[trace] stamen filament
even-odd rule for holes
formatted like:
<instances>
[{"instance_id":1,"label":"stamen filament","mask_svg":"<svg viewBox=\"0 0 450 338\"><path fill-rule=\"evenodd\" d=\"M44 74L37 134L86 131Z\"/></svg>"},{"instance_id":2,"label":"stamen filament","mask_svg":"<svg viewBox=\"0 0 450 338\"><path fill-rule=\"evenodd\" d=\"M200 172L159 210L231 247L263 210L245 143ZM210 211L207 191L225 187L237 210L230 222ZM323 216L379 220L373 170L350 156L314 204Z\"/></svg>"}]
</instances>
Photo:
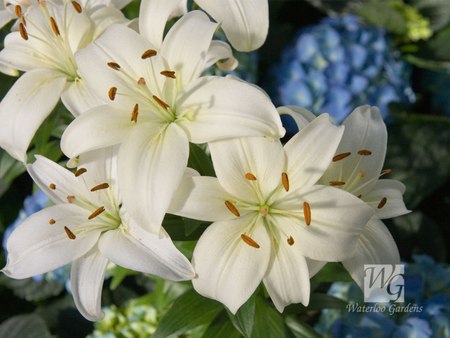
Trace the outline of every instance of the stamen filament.
<instances>
[{"instance_id":1,"label":"stamen filament","mask_svg":"<svg viewBox=\"0 0 450 338\"><path fill-rule=\"evenodd\" d=\"M255 248L260 248L260 245L250 237L244 234L241 234L241 239L248 245Z\"/></svg>"}]
</instances>

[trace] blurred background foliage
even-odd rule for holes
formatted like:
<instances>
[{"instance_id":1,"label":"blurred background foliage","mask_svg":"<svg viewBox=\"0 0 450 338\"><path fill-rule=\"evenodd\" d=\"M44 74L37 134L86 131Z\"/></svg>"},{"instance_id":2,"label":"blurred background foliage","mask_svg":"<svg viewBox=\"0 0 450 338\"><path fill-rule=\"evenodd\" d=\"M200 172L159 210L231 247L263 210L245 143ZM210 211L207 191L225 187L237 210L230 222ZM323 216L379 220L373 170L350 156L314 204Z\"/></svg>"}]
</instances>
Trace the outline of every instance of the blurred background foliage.
<instances>
[{"instance_id":1,"label":"blurred background foliage","mask_svg":"<svg viewBox=\"0 0 450 338\"><path fill-rule=\"evenodd\" d=\"M299 104L317 113L328 112L339 122L357 105L365 103L381 105L389 133L388 151L385 167L393 170L390 178L401 180L406 186L405 201L412 213L386 222L398 245L403 262L412 262L410 269L424 278L425 265L443 272L437 278L427 278L427 288L433 288L433 283L449 279L450 235L449 213L450 199L450 1L446 0L308 0L270 0L270 29L266 43L259 51L249 54L236 54L241 64L233 74L262 86L277 104ZM109 267L102 298L106 316L103 321L93 324L83 319L73 304L68 283L68 266L41 276L24 280L12 280L0 274L0 337L149 337L302 337L339 336L350 331L356 338L361 331L351 330L352 325L361 326L364 318L346 318L344 312L347 302L356 301L360 295L350 296L355 285L340 264L334 263L326 266L312 281L311 305L307 308L300 305L290 305L282 315L275 311L262 287L234 316L219 303L199 296L193 291L190 283L171 283L113 266ZM34 187L23 166L0 149L0 235L4 238L21 219L45 206L47 202ZM72 117L59 104L36 135L29 150L29 162L36 152L65 164L59 147L59 137ZM190 259L195 242L209 224L167 214L163 224L183 253ZM388 327L395 328L397 336L408 336L417 328L425 337L434 335L433 324L426 317L423 322L406 322L411 318L378 320L381 332ZM191 144L189 165L204 175L215 175L206 147ZM5 94L16 79L0 74L0 97ZM444 301L436 300L447 319L444 334L449 334L450 305ZM138 16L139 2L135 0L124 11L130 19ZM448 294L450 282L443 288L426 297ZM0 259L4 265L6 253L2 249ZM1 31L2 39L7 33L8 27ZM225 75L219 69L211 73ZM336 286L335 281L348 282ZM409 330L400 329L404 323Z\"/></svg>"}]
</instances>

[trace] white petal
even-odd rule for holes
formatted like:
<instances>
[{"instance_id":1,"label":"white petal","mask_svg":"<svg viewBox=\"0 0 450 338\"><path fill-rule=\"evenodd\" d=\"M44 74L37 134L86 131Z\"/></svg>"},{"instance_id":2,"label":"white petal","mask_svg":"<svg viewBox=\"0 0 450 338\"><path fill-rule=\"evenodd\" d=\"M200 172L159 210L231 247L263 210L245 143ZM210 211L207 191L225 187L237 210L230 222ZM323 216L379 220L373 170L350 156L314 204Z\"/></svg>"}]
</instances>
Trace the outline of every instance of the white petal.
<instances>
[{"instance_id":1,"label":"white petal","mask_svg":"<svg viewBox=\"0 0 450 338\"><path fill-rule=\"evenodd\" d=\"M62 94L61 99L64 105L72 114L72 115L77 116L89 110L90 109L103 104L103 102L100 98L93 94L92 90L91 90L81 78L72 82L68 83L68 87Z\"/></svg>"},{"instance_id":2,"label":"white petal","mask_svg":"<svg viewBox=\"0 0 450 338\"><path fill-rule=\"evenodd\" d=\"M293 192L304 187L314 185L325 171L330 163L341 138L343 131L343 127L336 127L332 125L327 114L323 114L314 120L293 137L284 147L288 158L288 167L287 172L289 176L289 183Z\"/></svg>"},{"instance_id":3,"label":"white petal","mask_svg":"<svg viewBox=\"0 0 450 338\"><path fill-rule=\"evenodd\" d=\"M102 319L104 315L101 309L101 295L106 267L108 263L108 259L101 255L96 246L91 251L73 262L71 270L71 289L76 306L79 312L88 320L93 321L97 321Z\"/></svg>"},{"instance_id":4,"label":"white petal","mask_svg":"<svg viewBox=\"0 0 450 338\"><path fill-rule=\"evenodd\" d=\"M383 219L397 217L411 212L406 207L403 200L403 194L405 190L404 184L398 181L389 179L383 179L377 181L371 191L360 198L375 209L378 218ZM386 200L383 204L384 198Z\"/></svg>"},{"instance_id":5,"label":"white petal","mask_svg":"<svg viewBox=\"0 0 450 338\"><path fill-rule=\"evenodd\" d=\"M61 150L70 158L74 157L84 152L114 145L119 143L127 138L135 126L135 123L131 121L130 116L122 111L111 107L107 105L103 105L92 109L76 118L66 129L63 134L61 141Z\"/></svg>"},{"instance_id":6,"label":"white petal","mask_svg":"<svg viewBox=\"0 0 450 338\"><path fill-rule=\"evenodd\" d=\"M328 262L319 261L307 258L306 259L306 260L309 272L310 278L314 277L326 264Z\"/></svg>"},{"instance_id":7,"label":"white petal","mask_svg":"<svg viewBox=\"0 0 450 338\"><path fill-rule=\"evenodd\" d=\"M325 185L330 181L354 182L349 186L342 186L342 188L356 195L365 194L371 190L381 172L386 152L387 136L386 127L378 108L365 105L355 109L344 121L345 131L336 153L338 154L348 152L352 152L351 156L339 161L331 163L329 168L325 173L321 180ZM369 150L372 154L367 156L357 154L362 150ZM360 176L362 171L363 177Z\"/></svg>"},{"instance_id":8,"label":"white petal","mask_svg":"<svg viewBox=\"0 0 450 338\"><path fill-rule=\"evenodd\" d=\"M233 197L223 189L216 177L194 177L185 175L172 200L168 212L178 215L194 219L209 221L218 221L229 220L236 217L226 208L225 200L233 200Z\"/></svg>"},{"instance_id":9,"label":"white petal","mask_svg":"<svg viewBox=\"0 0 450 338\"><path fill-rule=\"evenodd\" d=\"M179 185L186 167L189 151L188 141L183 131L176 124L171 124L163 131L159 132L150 126L146 128L142 126L132 134L120 148L118 161L119 169L119 186L123 199L124 206L141 226L154 233L159 234L161 223L170 203L172 197Z\"/></svg>"},{"instance_id":10,"label":"white petal","mask_svg":"<svg viewBox=\"0 0 450 338\"><path fill-rule=\"evenodd\" d=\"M36 56L35 48L20 36L19 32L13 32L6 35L4 43L5 47L0 53L0 61L1 63L14 69L17 69L23 71L29 71L38 68L44 68L48 65L41 59Z\"/></svg>"},{"instance_id":11,"label":"white petal","mask_svg":"<svg viewBox=\"0 0 450 338\"><path fill-rule=\"evenodd\" d=\"M194 268L197 273L197 277L193 279L193 285L196 291L202 295L219 301L226 305L234 315L241 305L245 303L258 286L267 271L271 253L271 244L270 239L263 225L258 223L254 226L254 216L248 216L230 221L213 223L202 235L198 242L193 254L193 262ZM256 248L245 243L241 238L241 234L245 234L253 239L260 247Z\"/></svg>"},{"instance_id":12,"label":"white petal","mask_svg":"<svg viewBox=\"0 0 450 338\"><path fill-rule=\"evenodd\" d=\"M233 52L229 44L225 42L217 40L213 40L210 45L209 49L207 53L206 63L205 64L204 69L208 68L216 63L219 68L226 71L231 71L235 69L239 64L238 60L234 57Z\"/></svg>"},{"instance_id":13,"label":"white petal","mask_svg":"<svg viewBox=\"0 0 450 338\"><path fill-rule=\"evenodd\" d=\"M0 103L0 120L2 121L0 125L0 146L9 152L11 156L20 161L26 162L26 151L35 133L43 121L51 112L58 101L66 83L66 79L57 73L46 70L34 70L26 73L19 78Z\"/></svg>"},{"instance_id":14,"label":"white petal","mask_svg":"<svg viewBox=\"0 0 450 338\"><path fill-rule=\"evenodd\" d=\"M78 258L83 255L92 248L98 239L100 232L96 231L84 232L76 234L77 227L88 217L89 213L82 209L74 205L65 204L53 206L42 210L30 216L12 232L7 242L7 265L2 271L10 277L19 279L26 278L53 270L62 266ZM68 227L76 236L75 240L69 239L63 227ZM54 219L56 224L50 224L49 219Z\"/></svg>"},{"instance_id":15,"label":"white petal","mask_svg":"<svg viewBox=\"0 0 450 338\"><path fill-rule=\"evenodd\" d=\"M90 19L93 21L95 29L93 33L92 40L96 40L108 27L114 24L125 24L129 22L121 11L111 6L103 6L98 8L90 15ZM121 5L129 0L122 1L124 0L118 0L115 2L122 2Z\"/></svg>"},{"instance_id":16,"label":"white petal","mask_svg":"<svg viewBox=\"0 0 450 338\"><path fill-rule=\"evenodd\" d=\"M235 49L242 51L250 51L259 48L265 41L268 31L269 23L268 0L232 0L228 1L216 0L195 0L198 5L220 23L227 37Z\"/></svg>"},{"instance_id":17,"label":"white petal","mask_svg":"<svg viewBox=\"0 0 450 338\"><path fill-rule=\"evenodd\" d=\"M296 243L292 247L297 246L304 256L317 260L326 261L340 261L350 257L356 246L357 240L365 225L375 212L359 199L352 195L339 189L323 186L315 186L301 191L298 197L285 200L273 205L272 208L286 211L285 213L273 217L273 223L282 229L286 239L291 235ZM304 201L310 205L311 221L307 226L303 211L303 205ZM291 215L286 210L291 210Z\"/></svg>"},{"instance_id":18,"label":"white petal","mask_svg":"<svg viewBox=\"0 0 450 338\"><path fill-rule=\"evenodd\" d=\"M212 23L205 14L199 11L193 11L183 16L170 30L165 38L161 48L161 55L165 58L172 70L176 72L177 82L182 88L187 86L194 80L198 78L205 68L206 56L215 30L218 24Z\"/></svg>"},{"instance_id":19,"label":"white petal","mask_svg":"<svg viewBox=\"0 0 450 338\"><path fill-rule=\"evenodd\" d=\"M0 10L0 28L2 28L9 22L14 19L14 16L10 11L3 9L5 7L2 7L2 10Z\"/></svg>"},{"instance_id":20,"label":"white petal","mask_svg":"<svg viewBox=\"0 0 450 338\"><path fill-rule=\"evenodd\" d=\"M85 195L80 188L82 188L79 184L77 179L73 173L54 162L40 155L36 155L36 161L32 164L27 165L28 172L38 186L55 204L62 203L67 203L67 196L72 195L78 195L80 194ZM50 184L54 184L55 189L50 188Z\"/></svg>"},{"instance_id":21,"label":"white petal","mask_svg":"<svg viewBox=\"0 0 450 338\"><path fill-rule=\"evenodd\" d=\"M191 143L204 143L228 138L254 136L266 136L270 138L277 139L283 136L285 131L283 127L279 116L269 97L259 88L237 79L216 77L205 77L194 83L177 100L177 110L186 118L179 122L189 133Z\"/></svg>"},{"instance_id":22,"label":"white petal","mask_svg":"<svg viewBox=\"0 0 450 338\"><path fill-rule=\"evenodd\" d=\"M209 145L216 174L221 184L226 191L240 199L248 202L252 201L256 203L260 203L262 199L266 198L276 187L281 185L281 176L285 169L286 160L282 145L278 140L272 140L261 137L251 137L247 138L239 138L222 141L213 142ZM250 180L245 177L246 174L251 174L255 176L257 180Z\"/></svg>"},{"instance_id":23,"label":"white petal","mask_svg":"<svg viewBox=\"0 0 450 338\"><path fill-rule=\"evenodd\" d=\"M148 40L159 50L163 41L163 35L166 24L169 18L175 13L180 13L180 6L185 6L184 13L186 9L186 2L183 0L142 0L140 7L140 13L139 28L140 34Z\"/></svg>"},{"instance_id":24,"label":"white petal","mask_svg":"<svg viewBox=\"0 0 450 338\"><path fill-rule=\"evenodd\" d=\"M368 222L359 239L357 247L352 256L348 259L343 261L344 266L358 285L363 289L364 283L364 264L400 264L400 258L397 246L386 226L378 219L375 217Z\"/></svg>"},{"instance_id":25,"label":"white petal","mask_svg":"<svg viewBox=\"0 0 450 338\"><path fill-rule=\"evenodd\" d=\"M297 247L289 245L284 237L279 243L278 250L269 268L269 270L263 281L266 288L275 306L279 312L283 312L284 308L288 305L294 303L301 303L307 307L310 295L310 285L308 267L305 258Z\"/></svg>"},{"instance_id":26,"label":"white petal","mask_svg":"<svg viewBox=\"0 0 450 338\"><path fill-rule=\"evenodd\" d=\"M280 115L286 115L291 116L296 124L299 131L305 127L316 118L316 115L315 115L309 111L304 108L296 106L280 106L282 107L277 107L277 110Z\"/></svg>"},{"instance_id":27,"label":"white petal","mask_svg":"<svg viewBox=\"0 0 450 338\"><path fill-rule=\"evenodd\" d=\"M2 64L0 64L0 72L9 76L16 77L17 77L21 74L20 73L17 69L13 68L10 67Z\"/></svg>"},{"instance_id":28,"label":"white petal","mask_svg":"<svg viewBox=\"0 0 450 338\"><path fill-rule=\"evenodd\" d=\"M145 232L136 227L129 234L120 230L106 232L100 239L99 244L100 251L114 263L123 267L137 271L152 274L167 279L176 281L192 279L195 274L191 265L187 259L178 250L167 235L163 237Z\"/></svg>"}]
</instances>

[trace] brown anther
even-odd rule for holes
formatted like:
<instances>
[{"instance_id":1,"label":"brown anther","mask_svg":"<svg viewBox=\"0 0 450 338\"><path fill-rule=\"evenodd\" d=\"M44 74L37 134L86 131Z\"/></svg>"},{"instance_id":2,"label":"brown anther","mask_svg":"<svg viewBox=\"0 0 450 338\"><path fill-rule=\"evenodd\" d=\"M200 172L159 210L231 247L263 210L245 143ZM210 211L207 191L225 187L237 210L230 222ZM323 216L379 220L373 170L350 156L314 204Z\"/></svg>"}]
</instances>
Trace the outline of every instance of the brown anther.
<instances>
[{"instance_id":1,"label":"brown anther","mask_svg":"<svg viewBox=\"0 0 450 338\"><path fill-rule=\"evenodd\" d=\"M359 150L357 153L360 155L365 156L371 155L372 153L371 151L366 149L361 149L363 150Z\"/></svg>"},{"instance_id":2,"label":"brown anther","mask_svg":"<svg viewBox=\"0 0 450 338\"><path fill-rule=\"evenodd\" d=\"M50 17L50 25L52 29L55 34L56 35L60 35L60 32L56 22L54 18L52 17Z\"/></svg>"},{"instance_id":3,"label":"brown anther","mask_svg":"<svg viewBox=\"0 0 450 338\"><path fill-rule=\"evenodd\" d=\"M109 184L107 183L102 183L100 184L99 184L93 187L90 191L93 192L100 190L109 188Z\"/></svg>"},{"instance_id":4,"label":"brown anther","mask_svg":"<svg viewBox=\"0 0 450 338\"><path fill-rule=\"evenodd\" d=\"M53 218L49 220L49 224L53 225L53 224L57 223L56 222Z\"/></svg>"},{"instance_id":5,"label":"brown anther","mask_svg":"<svg viewBox=\"0 0 450 338\"><path fill-rule=\"evenodd\" d=\"M115 87L111 87L108 92L108 96L111 101L114 101L117 91L117 88Z\"/></svg>"},{"instance_id":6,"label":"brown anther","mask_svg":"<svg viewBox=\"0 0 450 338\"><path fill-rule=\"evenodd\" d=\"M360 199L361 199L362 195L360 194L356 197Z\"/></svg>"},{"instance_id":7,"label":"brown anther","mask_svg":"<svg viewBox=\"0 0 450 338\"><path fill-rule=\"evenodd\" d=\"M23 23L19 23L18 29L19 27L19 32L21 36L24 40L28 40L28 34L24 24Z\"/></svg>"},{"instance_id":8,"label":"brown anther","mask_svg":"<svg viewBox=\"0 0 450 338\"><path fill-rule=\"evenodd\" d=\"M67 196L67 200L69 204L70 202L70 204L74 202L75 200L75 196L71 195Z\"/></svg>"},{"instance_id":9,"label":"brown anther","mask_svg":"<svg viewBox=\"0 0 450 338\"><path fill-rule=\"evenodd\" d=\"M240 217L240 214L238 210L234 205L233 203L227 200L226 199L225 204L226 206L231 213L237 217Z\"/></svg>"},{"instance_id":10,"label":"brown anther","mask_svg":"<svg viewBox=\"0 0 450 338\"><path fill-rule=\"evenodd\" d=\"M81 13L82 13L82 8L80 4L76 1L72 1L72 3L71 1L72 5L76 12Z\"/></svg>"},{"instance_id":11,"label":"brown anther","mask_svg":"<svg viewBox=\"0 0 450 338\"><path fill-rule=\"evenodd\" d=\"M117 71L121 69L119 68L121 68L119 64L115 62L108 62L107 65L111 68Z\"/></svg>"},{"instance_id":12,"label":"brown anther","mask_svg":"<svg viewBox=\"0 0 450 338\"><path fill-rule=\"evenodd\" d=\"M383 208L386 204L387 202L387 198L385 197L383 197L379 203L377 207L379 209Z\"/></svg>"},{"instance_id":13,"label":"brown anther","mask_svg":"<svg viewBox=\"0 0 450 338\"><path fill-rule=\"evenodd\" d=\"M304 202L303 207L304 216L306 225L308 225L308 227L311 223L311 208L309 204L310 203Z\"/></svg>"},{"instance_id":14,"label":"brown anther","mask_svg":"<svg viewBox=\"0 0 450 338\"><path fill-rule=\"evenodd\" d=\"M249 180L253 181L257 180L256 176L251 173L247 173L244 175L247 180Z\"/></svg>"},{"instance_id":15,"label":"brown anther","mask_svg":"<svg viewBox=\"0 0 450 338\"><path fill-rule=\"evenodd\" d=\"M85 168L79 168L75 173L75 177L78 177L83 174L87 172L87 169Z\"/></svg>"},{"instance_id":16,"label":"brown anther","mask_svg":"<svg viewBox=\"0 0 450 338\"><path fill-rule=\"evenodd\" d=\"M100 207L93 211L91 215L89 217L88 215L88 220L91 220L99 215L105 211L105 209L102 205L102 207Z\"/></svg>"},{"instance_id":17,"label":"brown anther","mask_svg":"<svg viewBox=\"0 0 450 338\"><path fill-rule=\"evenodd\" d=\"M49 186L49 187L51 190L55 190L56 189L56 185L54 183L50 183Z\"/></svg>"},{"instance_id":18,"label":"brown anther","mask_svg":"<svg viewBox=\"0 0 450 338\"><path fill-rule=\"evenodd\" d=\"M291 235L288 239L287 237L287 243L291 246L295 243L294 239Z\"/></svg>"},{"instance_id":19,"label":"brown anther","mask_svg":"<svg viewBox=\"0 0 450 338\"><path fill-rule=\"evenodd\" d=\"M18 18L22 17L22 9L20 5L16 5L14 9L15 9L15 14Z\"/></svg>"},{"instance_id":20,"label":"brown anther","mask_svg":"<svg viewBox=\"0 0 450 338\"><path fill-rule=\"evenodd\" d=\"M142 86L146 85L146 82L144 78L142 77L140 77L137 82L138 85L142 85Z\"/></svg>"},{"instance_id":21,"label":"brown anther","mask_svg":"<svg viewBox=\"0 0 450 338\"><path fill-rule=\"evenodd\" d=\"M288 176L286 172L284 172L281 174L282 184L283 186L286 191L289 191L289 180Z\"/></svg>"},{"instance_id":22,"label":"brown anther","mask_svg":"<svg viewBox=\"0 0 450 338\"><path fill-rule=\"evenodd\" d=\"M361 178L364 178L366 174L365 170L360 170L359 175Z\"/></svg>"},{"instance_id":23,"label":"brown anther","mask_svg":"<svg viewBox=\"0 0 450 338\"><path fill-rule=\"evenodd\" d=\"M346 153L341 153L334 156L332 160L334 162L336 162L344 159L351 155L351 152L344 152Z\"/></svg>"},{"instance_id":24,"label":"brown anther","mask_svg":"<svg viewBox=\"0 0 450 338\"><path fill-rule=\"evenodd\" d=\"M176 79L175 71L163 70L165 71L161 71L160 74L167 77L174 79Z\"/></svg>"},{"instance_id":25,"label":"brown anther","mask_svg":"<svg viewBox=\"0 0 450 338\"><path fill-rule=\"evenodd\" d=\"M135 105L132 112L131 117L131 121L137 123L138 116L139 112L139 106L140 105L136 104Z\"/></svg>"},{"instance_id":26,"label":"brown anther","mask_svg":"<svg viewBox=\"0 0 450 338\"><path fill-rule=\"evenodd\" d=\"M66 226L64 226L64 229L69 239L74 240L76 239L76 237L74 233Z\"/></svg>"},{"instance_id":27,"label":"brown anther","mask_svg":"<svg viewBox=\"0 0 450 338\"><path fill-rule=\"evenodd\" d=\"M146 59L154 56L157 55L157 51L152 49L148 49L150 50L146 50L141 56L142 59Z\"/></svg>"},{"instance_id":28,"label":"brown anther","mask_svg":"<svg viewBox=\"0 0 450 338\"><path fill-rule=\"evenodd\" d=\"M241 234L241 239L248 245L255 248L260 248L260 245L250 237L244 234Z\"/></svg>"},{"instance_id":29,"label":"brown anther","mask_svg":"<svg viewBox=\"0 0 450 338\"><path fill-rule=\"evenodd\" d=\"M331 181L328 183L332 186L340 186L345 185L345 182L341 181Z\"/></svg>"},{"instance_id":30,"label":"brown anther","mask_svg":"<svg viewBox=\"0 0 450 338\"><path fill-rule=\"evenodd\" d=\"M393 172L392 171L391 169L384 169L383 171L382 169L381 175L389 174Z\"/></svg>"},{"instance_id":31,"label":"brown anther","mask_svg":"<svg viewBox=\"0 0 450 338\"><path fill-rule=\"evenodd\" d=\"M156 102L159 106L166 110L169 108L169 105L165 102L156 96L154 94L152 97Z\"/></svg>"}]
</instances>

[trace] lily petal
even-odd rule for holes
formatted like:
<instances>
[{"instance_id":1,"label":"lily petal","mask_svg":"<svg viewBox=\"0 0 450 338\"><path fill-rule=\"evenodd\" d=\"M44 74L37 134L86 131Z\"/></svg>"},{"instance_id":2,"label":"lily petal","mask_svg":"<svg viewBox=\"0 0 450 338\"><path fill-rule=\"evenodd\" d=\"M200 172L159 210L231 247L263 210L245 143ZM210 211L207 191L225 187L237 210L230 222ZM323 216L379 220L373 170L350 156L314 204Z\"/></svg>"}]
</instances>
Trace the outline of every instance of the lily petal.
<instances>
[{"instance_id":1,"label":"lily petal","mask_svg":"<svg viewBox=\"0 0 450 338\"><path fill-rule=\"evenodd\" d=\"M297 129L300 130L304 128L305 127L317 117L316 115L304 108L296 106L279 106L281 107L277 107L277 110L280 115L287 115L291 117L297 125Z\"/></svg>"},{"instance_id":2,"label":"lily petal","mask_svg":"<svg viewBox=\"0 0 450 338\"><path fill-rule=\"evenodd\" d=\"M90 109L103 104L103 101L95 95L82 79L79 79L72 82L68 83L68 87L62 94L61 99L64 105L71 113L75 117L89 110Z\"/></svg>"},{"instance_id":3,"label":"lily petal","mask_svg":"<svg viewBox=\"0 0 450 338\"><path fill-rule=\"evenodd\" d=\"M256 196L268 196L277 186L281 186L281 177L282 173L285 169L286 160L282 145L279 141L274 141L261 137L249 137L247 138L239 138L222 141L213 142L209 145L216 174L220 183L227 192L246 201L253 201L258 204L262 198L255 200ZM247 174L253 175L255 179L246 179Z\"/></svg>"},{"instance_id":4,"label":"lily petal","mask_svg":"<svg viewBox=\"0 0 450 338\"><path fill-rule=\"evenodd\" d=\"M397 246L394 240L385 225L378 219L374 216L367 224L358 241L357 247L353 254L350 258L343 261L344 266L361 289L363 289L364 283L364 264L400 264L400 258Z\"/></svg>"},{"instance_id":5,"label":"lily petal","mask_svg":"<svg viewBox=\"0 0 450 338\"><path fill-rule=\"evenodd\" d=\"M189 151L189 145L185 133L175 124L170 124L166 129L160 132L150 124L147 128L143 125L133 133L121 146L118 159L119 187L122 194L124 206L137 222L146 229L154 233L159 234L162 221L170 203L171 198L181 182L187 163Z\"/></svg>"},{"instance_id":6,"label":"lily petal","mask_svg":"<svg viewBox=\"0 0 450 338\"><path fill-rule=\"evenodd\" d=\"M5 65L10 67L13 69L17 69L23 71L30 71L34 69L41 68L46 68L48 65L42 60L36 56L36 52L34 47L21 37L19 32L10 32L5 38L4 42L5 48L1 50L0 55L0 62Z\"/></svg>"},{"instance_id":7,"label":"lily petal","mask_svg":"<svg viewBox=\"0 0 450 338\"><path fill-rule=\"evenodd\" d=\"M136 123L131 121L130 116L122 111L106 105L103 105L92 109L76 118L66 129L63 134L61 141L61 150L70 158L75 157L82 153L93 150L118 144L128 137Z\"/></svg>"},{"instance_id":8,"label":"lily petal","mask_svg":"<svg viewBox=\"0 0 450 338\"><path fill-rule=\"evenodd\" d=\"M217 178L213 177L194 177L185 175L181 183L173 197L168 212L174 214L194 219L209 221L222 221L232 219L236 217L225 207L225 200L233 200L233 197L222 188Z\"/></svg>"},{"instance_id":9,"label":"lily petal","mask_svg":"<svg viewBox=\"0 0 450 338\"><path fill-rule=\"evenodd\" d=\"M289 176L289 180L293 194L299 189L315 184L323 174L329 165L335 152L344 131L342 127L336 127L331 124L328 114L322 114L296 134L284 147L286 154L289 159L287 172Z\"/></svg>"},{"instance_id":10,"label":"lily petal","mask_svg":"<svg viewBox=\"0 0 450 338\"><path fill-rule=\"evenodd\" d=\"M403 200L403 194L405 190L404 184L398 181L389 179L377 180L373 189L367 194L361 197L363 201L367 203L376 210L377 217L381 219L392 218L406 214L410 212L406 207Z\"/></svg>"},{"instance_id":11,"label":"lily petal","mask_svg":"<svg viewBox=\"0 0 450 338\"><path fill-rule=\"evenodd\" d=\"M94 246L100 235L100 231L81 232L80 234L76 234L76 229L87 219L88 212L74 205L68 204L54 206L44 209L30 216L12 232L7 242L7 250L8 254L6 267L2 271L7 275L13 278L20 279L29 277L51 271L64 265L82 256ZM68 238L65 227L71 230L77 237L73 239ZM55 220L55 224L50 224L49 219Z\"/></svg>"},{"instance_id":12,"label":"lily petal","mask_svg":"<svg viewBox=\"0 0 450 338\"><path fill-rule=\"evenodd\" d=\"M234 57L233 52L229 44L225 42L217 40L213 40L210 45L207 54L206 62L204 68L206 70L211 66L215 64L221 69L227 71L231 71L235 69L239 64L238 60Z\"/></svg>"},{"instance_id":13,"label":"lily petal","mask_svg":"<svg viewBox=\"0 0 450 338\"><path fill-rule=\"evenodd\" d=\"M236 50L243 51L250 51L259 48L265 41L268 31L269 23L268 0L231 0L226 2L219 0L195 0L198 5L220 23L228 39Z\"/></svg>"},{"instance_id":14,"label":"lily petal","mask_svg":"<svg viewBox=\"0 0 450 338\"><path fill-rule=\"evenodd\" d=\"M336 153L338 154L342 153L351 152L351 156L336 162L332 162L321 180L325 184L331 181L354 182L350 187L342 186L342 188L356 195L365 194L371 190L381 172L386 152L387 138L387 131L380 112L378 108L365 105L355 109L344 121L345 131Z\"/></svg>"},{"instance_id":15,"label":"lily petal","mask_svg":"<svg viewBox=\"0 0 450 338\"><path fill-rule=\"evenodd\" d=\"M9 152L8 153L19 161L26 162L26 151L35 133L44 120L51 112L59 100L61 94L65 86L66 80L63 76L55 72L47 70L35 70L26 73L19 78L0 103L0 119L2 122L0 125L0 146Z\"/></svg>"},{"instance_id":16,"label":"lily petal","mask_svg":"<svg viewBox=\"0 0 450 338\"><path fill-rule=\"evenodd\" d=\"M193 285L196 291L202 295L217 300L226 305L234 315L241 305L245 303L255 290L266 273L269 263L271 251L271 242L265 227L260 224L254 226L254 218L248 216L234 220L214 223L208 227L199 240L193 254L193 265L198 276L193 279ZM247 235L258 244L259 248L254 247L244 242L240 235Z\"/></svg>"},{"instance_id":17,"label":"lily petal","mask_svg":"<svg viewBox=\"0 0 450 338\"><path fill-rule=\"evenodd\" d=\"M101 309L101 295L106 268L108 261L98 250L96 246L86 254L73 262L71 269L71 288L74 301L78 310L87 320L94 321L100 320L105 316Z\"/></svg>"},{"instance_id":18,"label":"lily petal","mask_svg":"<svg viewBox=\"0 0 450 338\"><path fill-rule=\"evenodd\" d=\"M269 268L269 270L263 281L266 288L275 306L279 312L283 312L284 308L288 305L294 303L301 303L306 306L309 304L310 290L310 284L308 268L305 258L297 247L289 245L285 238L278 243L278 250Z\"/></svg>"},{"instance_id":19,"label":"lily petal","mask_svg":"<svg viewBox=\"0 0 450 338\"><path fill-rule=\"evenodd\" d=\"M283 136L285 132L278 114L269 97L259 88L237 79L216 77L204 77L193 83L177 101L177 110L185 117L178 123L186 130L190 137L190 141L194 143L205 143L229 138L255 136L266 136L270 138L277 139Z\"/></svg>"},{"instance_id":20,"label":"lily petal","mask_svg":"<svg viewBox=\"0 0 450 338\"><path fill-rule=\"evenodd\" d=\"M155 46L158 51L160 49L163 41L163 36L165 27L168 20L174 13L180 14L180 6L184 6L184 13L186 10L186 4L185 0L141 0L140 10L139 31L142 36L143 36Z\"/></svg>"},{"instance_id":21,"label":"lily petal","mask_svg":"<svg viewBox=\"0 0 450 338\"><path fill-rule=\"evenodd\" d=\"M326 261L341 261L351 256L355 249L358 238L369 219L374 215L374 211L362 201L349 193L336 188L317 185L303 190L298 200L293 198L282 202L272 208L284 210L291 210L292 216L282 215L274 216L273 223L280 226L286 238L292 237L295 243L304 256L317 260ZM306 218L303 214L303 202L308 203L310 211L310 223L308 226Z\"/></svg>"},{"instance_id":22,"label":"lily petal","mask_svg":"<svg viewBox=\"0 0 450 338\"><path fill-rule=\"evenodd\" d=\"M195 11L187 13L178 21L174 25L170 30L164 40L161 49L161 54L166 60L171 68L170 70L175 71L177 77L177 81L181 87L185 87L200 76L205 67L206 57L214 32L217 28L217 24L211 22L207 15L199 11Z\"/></svg>"},{"instance_id":23,"label":"lily petal","mask_svg":"<svg viewBox=\"0 0 450 338\"><path fill-rule=\"evenodd\" d=\"M134 270L155 275L167 279L176 281L192 279L195 274L193 268L189 262L177 249L167 235L162 237L144 231L135 226L129 235L121 230L107 232L100 238L99 245L100 251L114 263L123 267Z\"/></svg>"}]
</instances>

